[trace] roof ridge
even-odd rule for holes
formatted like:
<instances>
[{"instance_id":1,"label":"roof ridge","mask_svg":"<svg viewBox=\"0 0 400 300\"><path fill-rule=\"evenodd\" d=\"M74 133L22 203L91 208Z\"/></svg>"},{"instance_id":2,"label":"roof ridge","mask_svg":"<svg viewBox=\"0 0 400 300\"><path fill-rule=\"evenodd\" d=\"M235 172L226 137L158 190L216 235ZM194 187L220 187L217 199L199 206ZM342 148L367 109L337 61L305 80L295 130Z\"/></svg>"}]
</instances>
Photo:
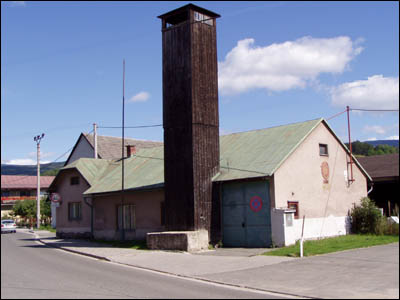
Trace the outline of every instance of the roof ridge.
<instances>
[{"instance_id":1,"label":"roof ridge","mask_svg":"<svg viewBox=\"0 0 400 300\"><path fill-rule=\"evenodd\" d=\"M133 138L129 137L125 137L124 139L129 139L139 141L149 142L153 142L164 143L161 141L149 140ZM104 137L108 138L123 139L120 137L111 136L103 135L97 135L97 137ZM91 133L83 133L86 135L93 136L93 134Z\"/></svg>"},{"instance_id":2,"label":"roof ridge","mask_svg":"<svg viewBox=\"0 0 400 300\"><path fill-rule=\"evenodd\" d=\"M221 136L226 136L235 134L239 134L249 132L259 131L264 130L276 128L286 126L293 125L297 124L310 122L313 121L320 121L325 120L322 117L318 118L309 120L292 123L282 125L278 125L270 127L265 128L255 129L243 131L236 132L227 134Z\"/></svg>"}]
</instances>

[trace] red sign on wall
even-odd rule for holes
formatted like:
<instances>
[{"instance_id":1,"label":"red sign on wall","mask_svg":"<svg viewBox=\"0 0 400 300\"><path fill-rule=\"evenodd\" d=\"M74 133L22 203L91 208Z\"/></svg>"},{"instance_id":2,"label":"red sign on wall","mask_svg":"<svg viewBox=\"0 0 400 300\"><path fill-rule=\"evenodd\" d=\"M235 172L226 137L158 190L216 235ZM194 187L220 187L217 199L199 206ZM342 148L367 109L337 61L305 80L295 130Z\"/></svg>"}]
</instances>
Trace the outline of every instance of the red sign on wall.
<instances>
[{"instance_id":1,"label":"red sign on wall","mask_svg":"<svg viewBox=\"0 0 400 300\"><path fill-rule=\"evenodd\" d=\"M262 201L261 197L257 196L253 196L250 201L250 209L255 212L257 212L261 210L262 208Z\"/></svg>"}]
</instances>

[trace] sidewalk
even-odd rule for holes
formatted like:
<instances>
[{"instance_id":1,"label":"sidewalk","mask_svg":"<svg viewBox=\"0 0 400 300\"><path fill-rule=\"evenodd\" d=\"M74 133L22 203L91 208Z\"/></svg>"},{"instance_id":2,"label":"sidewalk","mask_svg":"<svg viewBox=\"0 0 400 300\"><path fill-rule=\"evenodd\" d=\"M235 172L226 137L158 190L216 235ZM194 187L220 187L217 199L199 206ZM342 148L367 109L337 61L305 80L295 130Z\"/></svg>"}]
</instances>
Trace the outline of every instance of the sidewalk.
<instances>
[{"instance_id":1,"label":"sidewalk","mask_svg":"<svg viewBox=\"0 0 400 300\"><path fill-rule=\"evenodd\" d=\"M352 250L323 255L303 258L280 257L253 255L261 253L266 249L221 249L217 251L205 251L201 253L192 254L181 252L123 249L81 240L70 240L56 239L55 234L47 231L35 231L34 233L41 242L53 247L117 263L170 274L218 283L273 292L292 297L327 298L390 298L397 299L399 295L399 243Z\"/></svg>"}]
</instances>

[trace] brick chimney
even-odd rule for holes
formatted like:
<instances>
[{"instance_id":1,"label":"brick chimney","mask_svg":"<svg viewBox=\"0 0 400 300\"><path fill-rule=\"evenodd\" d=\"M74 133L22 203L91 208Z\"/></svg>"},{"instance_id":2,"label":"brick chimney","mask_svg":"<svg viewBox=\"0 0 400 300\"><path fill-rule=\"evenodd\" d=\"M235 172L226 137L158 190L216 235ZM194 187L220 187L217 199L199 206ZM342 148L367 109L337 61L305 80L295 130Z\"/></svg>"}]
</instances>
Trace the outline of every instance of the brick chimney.
<instances>
[{"instance_id":1,"label":"brick chimney","mask_svg":"<svg viewBox=\"0 0 400 300\"><path fill-rule=\"evenodd\" d=\"M128 157L130 157L136 153L136 146L134 145L126 145L127 158Z\"/></svg>"}]
</instances>

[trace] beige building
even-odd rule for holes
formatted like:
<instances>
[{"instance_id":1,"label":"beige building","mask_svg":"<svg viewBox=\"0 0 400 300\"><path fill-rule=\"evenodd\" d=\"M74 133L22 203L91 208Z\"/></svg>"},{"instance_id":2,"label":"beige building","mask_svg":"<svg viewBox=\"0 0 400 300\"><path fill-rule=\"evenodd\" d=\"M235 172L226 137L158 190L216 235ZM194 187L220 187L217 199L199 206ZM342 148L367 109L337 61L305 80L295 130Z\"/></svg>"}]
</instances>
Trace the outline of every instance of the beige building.
<instances>
[{"instance_id":1,"label":"beige building","mask_svg":"<svg viewBox=\"0 0 400 300\"><path fill-rule=\"evenodd\" d=\"M213 179L213 195L211 225L209 236L211 242L221 241L225 246L264 247L292 244L300 238L303 219L305 215L304 234L306 238L316 238L346 234L349 230L349 210L363 197L367 196L367 181L371 179L353 156L351 165L348 150L322 118L310 121L227 135L220 137L220 171ZM67 165L59 173L49 189L60 194L62 203L57 210L57 235L62 236L92 236L103 239L120 239L123 235L128 239L144 239L148 232L164 231L164 196L163 187L164 177L163 146L144 149L139 149L129 157L124 159L124 193L121 192L122 160L112 160L81 158Z\"/></svg>"}]
</instances>

